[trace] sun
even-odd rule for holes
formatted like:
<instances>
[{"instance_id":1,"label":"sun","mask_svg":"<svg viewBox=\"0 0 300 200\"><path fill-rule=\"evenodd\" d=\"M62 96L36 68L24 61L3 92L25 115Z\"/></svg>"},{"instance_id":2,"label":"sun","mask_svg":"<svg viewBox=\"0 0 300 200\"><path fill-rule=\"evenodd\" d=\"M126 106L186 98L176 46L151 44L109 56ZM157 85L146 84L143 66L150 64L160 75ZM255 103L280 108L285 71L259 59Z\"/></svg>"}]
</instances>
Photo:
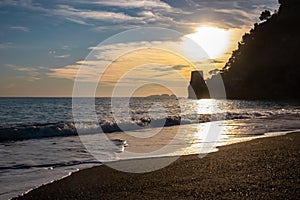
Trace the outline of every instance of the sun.
<instances>
[{"instance_id":1,"label":"sun","mask_svg":"<svg viewBox=\"0 0 300 200\"><path fill-rule=\"evenodd\" d=\"M190 34L189 34L185 36L191 39L195 42L202 47L202 48L208 55L211 59L213 59L221 57L228 50L229 46L230 34L228 30L223 29L215 27L205 26L197 29L197 32Z\"/></svg>"}]
</instances>

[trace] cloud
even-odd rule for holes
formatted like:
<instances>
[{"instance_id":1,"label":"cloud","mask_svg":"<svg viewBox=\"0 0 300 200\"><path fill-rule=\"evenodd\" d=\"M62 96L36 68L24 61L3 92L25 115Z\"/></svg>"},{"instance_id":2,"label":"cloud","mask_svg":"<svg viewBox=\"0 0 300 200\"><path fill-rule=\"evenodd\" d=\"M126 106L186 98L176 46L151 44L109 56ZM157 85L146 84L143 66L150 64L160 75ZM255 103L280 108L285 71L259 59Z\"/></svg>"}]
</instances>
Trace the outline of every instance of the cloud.
<instances>
[{"instance_id":1,"label":"cloud","mask_svg":"<svg viewBox=\"0 0 300 200\"><path fill-rule=\"evenodd\" d=\"M56 52L57 51L51 50L47 53L52 54L56 54Z\"/></svg>"},{"instance_id":2,"label":"cloud","mask_svg":"<svg viewBox=\"0 0 300 200\"><path fill-rule=\"evenodd\" d=\"M65 18L65 19L81 25L94 25L85 20L94 20L100 22L106 21L109 22L120 22L118 23L125 22L134 21L138 20L138 18L126 14L122 12L115 12L103 10L84 9L80 8L76 8L72 6L68 5L63 5L59 4L53 7L56 8L42 7L42 4L36 4L29 0L23 0L19 1L15 0L6 0L0 3L0 6L3 5L17 6L25 8L36 11L43 12L50 16L56 16ZM25 29L21 27L13 27L13 28L25 31L30 29Z\"/></svg>"},{"instance_id":3,"label":"cloud","mask_svg":"<svg viewBox=\"0 0 300 200\"><path fill-rule=\"evenodd\" d=\"M12 30L23 31L24 32L28 32L31 30L27 27L21 26L10 26L12 27L8 27Z\"/></svg>"},{"instance_id":4,"label":"cloud","mask_svg":"<svg viewBox=\"0 0 300 200\"><path fill-rule=\"evenodd\" d=\"M195 70L193 65L192 67L187 61L195 58L184 54L181 47L182 42L180 37L177 41L155 41L147 42L149 41L132 42L111 44L88 48L92 50L91 57L95 60L78 61L74 64L65 66L60 68L51 69L47 76L54 78L62 78L74 80L76 76L78 81L91 82L98 82L100 76L105 73L101 80L106 83L116 83L121 77L137 67L143 67L146 63L148 70L151 70L151 73L143 73L139 72L136 76L145 78L162 77L167 77L170 72L180 73L184 77L189 78L189 71ZM80 76L77 75L80 70Z\"/></svg>"},{"instance_id":5,"label":"cloud","mask_svg":"<svg viewBox=\"0 0 300 200\"><path fill-rule=\"evenodd\" d=\"M176 70L181 70L186 68L190 66L184 65L176 65L171 67Z\"/></svg>"},{"instance_id":6,"label":"cloud","mask_svg":"<svg viewBox=\"0 0 300 200\"><path fill-rule=\"evenodd\" d=\"M71 6L67 5L58 5L58 7L57 8L53 10L53 13L60 16L64 16L67 19L74 22L81 24L89 24L83 20L88 19L100 21L121 22L126 22L134 20L136 20L136 17L133 17L120 12L99 11L94 10L82 9L77 9Z\"/></svg>"},{"instance_id":7,"label":"cloud","mask_svg":"<svg viewBox=\"0 0 300 200\"><path fill-rule=\"evenodd\" d=\"M162 15L162 13L181 13L181 14L185 12L179 7L177 8L172 6L168 3L164 1L158 0L120 0L116 1L102 0L91 0L87 1L81 0L74 0L73 2L79 3L80 4L84 4L88 5L89 4L96 5L100 5L103 7L112 7L116 9L127 9L125 10L131 9L135 9L144 10L149 11L147 10L156 11L160 11Z\"/></svg>"},{"instance_id":8,"label":"cloud","mask_svg":"<svg viewBox=\"0 0 300 200\"><path fill-rule=\"evenodd\" d=\"M66 58L70 57L70 54L66 54L64 55L56 55L53 57L58 58Z\"/></svg>"},{"instance_id":9,"label":"cloud","mask_svg":"<svg viewBox=\"0 0 300 200\"><path fill-rule=\"evenodd\" d=\"M82 25L93 25L89 23L88 23L81 19L76 19L69 17L64 18L72 22Z\"/></svg>"},{"instance_id":10,"label":"cloud","mask_svg":"<svg viewBox=\"0 0 300 200\"><path fill-rule=\"evenodd\" d=\"M102 5L109 6L127 8L136 8L151 9L156 8L169 9L173 8L170 5L162 1L156 0L142 0L144 1L138 0L120 0L116 1L102 0L100 0L95 1L86 1L89 3ZM86 2L85 0L84 2Z\"/></svg>"},{"instance_id":11,"label":"cloud","mask_svg":"<svg viewBox=\"0 0 300 200\"><path fill-rule=\"evenodd\" d=\"M76 77L78 81L87 82L97 82L99 78L99 75L102 73L101 68L102 70L101 65L107 64L106 62L100 61L93 62L87 61L79 61L74 64L65 66L62 68L58 68L50 69L48 73L46 73L47 76L53 78L58 78L74 80L75 80ZM79 75L77 74L80 73Z\"/></svg>"},{"instance_id":12,"label":"cloud","mask_svg":"<svg viewBox=\"0 0 300 200\"><path fill-rule=\"evenodd\" d=\"M145 25L150 26L158 26L180 30L187 33L202 25L211 25L218 26L222 28L236 28L245 27L250 28L252 24L258 21L258 17L261 11L265 9L273 10L278 8L278 2L274 0L260 0L246 1L242 0L230 1L208 0L203 1L189 0L182 1L182 0L167 1L157 0L120 0L116 1L102 0L72 0L74 1L60 0L55 2L50 6L43 2L36 3L29 0L3 0L0 5L9 5L18 6L44 13L48 16L58 17L80 25L84 25L93 26L92 30L101 31L107 31L124 29L128 29Z\"/></svg>"},{"instance_id":13,"label":"cloud","mask_svg":"<svg viewBox=\"0 0 300 200\"><path fill-rule=\"evenodd\" d=\"M13 46L14 48L13 43L9 42L5 43L0 43L0 49L2 49L13 48Z\"/></svg>"},{"instance_id":14,"label":"cloud","mask_svg":"<svg viewBox=\"0 0 300 200\"><path fill-rule=\"evenodd\" d=\"M63 50L72 50L72 47L68 45L64 45L60 48Z\"/></svg>"},{"instance_id":15,"label":"cloud","mask_svg":"<svg viewBox=\"0 0 300 200\"><path fill-rule=\"evenodd\" d=\"M58 16L63 17L68 20L81 25L87 25L96 26L101 22L106 22L109 24L104 26L98 27L98 30L109 30L116 25L118 28L122 28L122 27L127 29L131 26L136 27L142 25L148 25L153 24L168 27L173 24L178 23L171 18L173 17L165 16L166 13L155 9L153 10L145 10L141 9L141 11L137 11L135 15L130 15L126 13L127 9L123 12L119 11L95 10L87 9L81 9L77 8L67 5L58 5L56 9L52 10L51 13L55 13Z\"/></svg>"},{"instance_id":16,"label":"cloud","mask_svg":"<svg viewBox=\"0 0 300 200\"><path fill-rule=\"evenodd\" d=\"M35 67L18 66L16 65L8 64L5 66L7 66L15 70L16 71L18 71L26 74L26 77L27 81L35 81L41 79L41 70L45 70L47 68L39 66Z\"/></svg>"},{"instance_id":17,"label":"cloud","mask_svg":"<svg viewBox=\"0 0 300 200\"><path fill-rule=\"evenodd\" d=\"M1 2L0 0L0 5L4 5L19 6L25 6L23 7L27 6L31 6L32 5L32 1L30 0L2 0Z\"/></svg>"},{"instance_id":18,"label":"cloud","mask_svg":"<svg viewBox=\"0 0 300 200\"><path fill-rule=\"evenodd\" d=\"M209 59L204 62L198 62L199 64L202 63L202 64L213 63L215 64L222 63L226 62L226 60L224 60L220 58L221 59Z\"/></svg>"},{"instance_id":19,"label":"cloud","mask_svg":"<svg viewBox=\"0 0 300 200\"><path fill-rule=\"evenodd\" d=\"M50 72L45 75L47 75L52 78L61 78L74 80L80 67L80 65L76 65L76 64L74 65L70 65L63 67L65 68L60 68L50 69Z\"/></svg>"},{"instance_id":20,"label":"cloud","mask_svg":"<svg viewBox=\"0 0 300 200\"><path fill-rule=\"evenodd\" d=\"M164 2L157 0L144 0L146 1L132 0L128 1L122 0L117 2L103 1L73 1L71 4L67 1L60 1L66 4L58 4L47 8L46 5L34 3L30 1L22 3L12 0L8 0L4 5L22 6L21 7L44 13L48 16L53 16L63 18L66 20L82 25L87 25L97 27L93 30L107 30L106 25L111 28L118 27L119 29L131 27L134 28L143 25L152 25L165 27L169 27L173 24L177 24L177 22L167 13L178 14L184 14L185 12L179 8L175 8ZM91 4L103 5L100 9L89 6ZM107 6L117 7L115 9L107 9ZM99 24L104 22L106 23L103 29L103 24L99 28ZM130 9L137 9L133 12L130 12Z\"/></svg>"},{"instance_id":21,"label":"cloud","mask_svg":"<svg viewBox=\"0 0 300 200\"><path fill-rule=\"evenodd\" d=\"M243 26L249 27L253 25L253 23L257 22L259 15L264 9L268 9L273 10L279 7L278 1L274 0L260 0L246 1L242 0L228 1L210 0L204 1L188 0L189 4L184 8L193 10L193 14L187 16L183 19L185 20L189 19L194 22L195 19L198 19L202 21L201 23L209 23L223 25L223 28L239 28Z\"/></svg>"},{"instance_id":22,"label":"cloud","mask_svg":"<svg viewBox=\"0 0 300 200\"><path fill-rule=\"evenodd\" d=\"M212 63L217 63L215 64L219 63L223 63L227 61L227 60L218 59L214 59L213 58Z\"/></svg>"},{"instance_id":23,"label":"cloud","mask_svg":"<svg viewBox=\"0 0 300 200\"><path fill-rule=\"evenodd\" d=\"M20 7L34 11L45 12L43 13L48 13L49 9L41 7L41 4L39 3L35 3L31 1L33 0L4 0L0 1L0 6L11 6Z\"/></svg>"}]
</instances>

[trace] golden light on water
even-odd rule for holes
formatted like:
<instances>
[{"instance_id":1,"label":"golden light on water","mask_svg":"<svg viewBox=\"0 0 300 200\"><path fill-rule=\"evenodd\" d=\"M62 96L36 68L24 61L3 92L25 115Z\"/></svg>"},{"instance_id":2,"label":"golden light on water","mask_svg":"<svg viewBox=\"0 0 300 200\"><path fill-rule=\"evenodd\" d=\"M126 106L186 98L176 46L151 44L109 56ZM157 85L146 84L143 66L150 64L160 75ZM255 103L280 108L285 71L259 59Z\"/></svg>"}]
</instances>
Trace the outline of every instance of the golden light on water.
<instances>
[{"instance_id":1,"label":"golden light on water","mask_svg":"<svg viewBox=\"0 0 300 200\"><path fill-rule=\"evenodd\" d=\"M229 49L230 45L230 32L227 30L215 27L205 26L204 26L197 29L197 32L186 35L186 37L190 38L191 39L203 48L203 49L208 55L211 59L217 58L222 56Z\"/></svg>"},{"instance_id":2,"label":"golden light on water","mask_svg":"<svg viewBox=\"0 0 300 200\"><path fill-rule=\"evenodd\" d=\"M211 114L215 113L220 110L218 107L217 100L213 99L200 99L199 101L198 99L195 105L196 111L197 109L197 114Z\"/></svg>"}]
</instances>

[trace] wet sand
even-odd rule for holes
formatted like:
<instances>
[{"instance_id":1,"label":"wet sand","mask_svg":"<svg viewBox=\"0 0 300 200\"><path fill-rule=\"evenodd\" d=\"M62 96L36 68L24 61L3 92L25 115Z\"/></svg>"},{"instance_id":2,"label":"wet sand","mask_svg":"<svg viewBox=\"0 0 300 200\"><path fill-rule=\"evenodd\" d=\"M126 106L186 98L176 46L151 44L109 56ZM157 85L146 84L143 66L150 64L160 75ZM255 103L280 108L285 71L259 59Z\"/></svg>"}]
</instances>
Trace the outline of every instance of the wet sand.
<instances>
[{"instance_id":1,"label":"wet sand","mask_svg":"<svg viewBox=\"0 0 300 200\"><path fill-rule=\"evenodd\" d=\"M106 166L99 166L77 172L63 179L40 187L31 191L25 195L16 199L274 199L300 199L300 133L292 133L284 136L256 139L251 141L220 147L218 152L211 153L201 159L197 155L183 156L167 167L160 170L148 173L136 174L117 171ZM142 159L131 161L122 161L126 166L144 167L147 161ZM150 161L159 162L169 158L154 158Z\"/></svg>"}]
</instances>

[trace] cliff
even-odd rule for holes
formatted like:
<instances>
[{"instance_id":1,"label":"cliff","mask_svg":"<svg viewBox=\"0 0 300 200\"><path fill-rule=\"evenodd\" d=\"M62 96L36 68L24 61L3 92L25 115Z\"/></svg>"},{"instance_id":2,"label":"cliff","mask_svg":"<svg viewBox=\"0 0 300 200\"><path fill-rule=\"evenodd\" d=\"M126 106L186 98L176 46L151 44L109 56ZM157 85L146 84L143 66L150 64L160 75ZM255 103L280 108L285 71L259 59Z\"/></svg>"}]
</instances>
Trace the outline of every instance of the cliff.
<instances>
[{"instance_id":1,"label":"cliff","mask_svg":"<svg viewBox=\"0 0 300 200\"><path fill-rule=\"evenodd\" d=\"M259 24L255 24L253 29L244 35L242 41L239 42L238 49L233 52L231 57L221 72L227 94L227 98L232 99L266 99L270 100L281 99L300 99L300 66L299 62L300 54L300 0L279 0L280 7L277 13L262 19L265 20Z\"/></svg>"}]
</instances>

